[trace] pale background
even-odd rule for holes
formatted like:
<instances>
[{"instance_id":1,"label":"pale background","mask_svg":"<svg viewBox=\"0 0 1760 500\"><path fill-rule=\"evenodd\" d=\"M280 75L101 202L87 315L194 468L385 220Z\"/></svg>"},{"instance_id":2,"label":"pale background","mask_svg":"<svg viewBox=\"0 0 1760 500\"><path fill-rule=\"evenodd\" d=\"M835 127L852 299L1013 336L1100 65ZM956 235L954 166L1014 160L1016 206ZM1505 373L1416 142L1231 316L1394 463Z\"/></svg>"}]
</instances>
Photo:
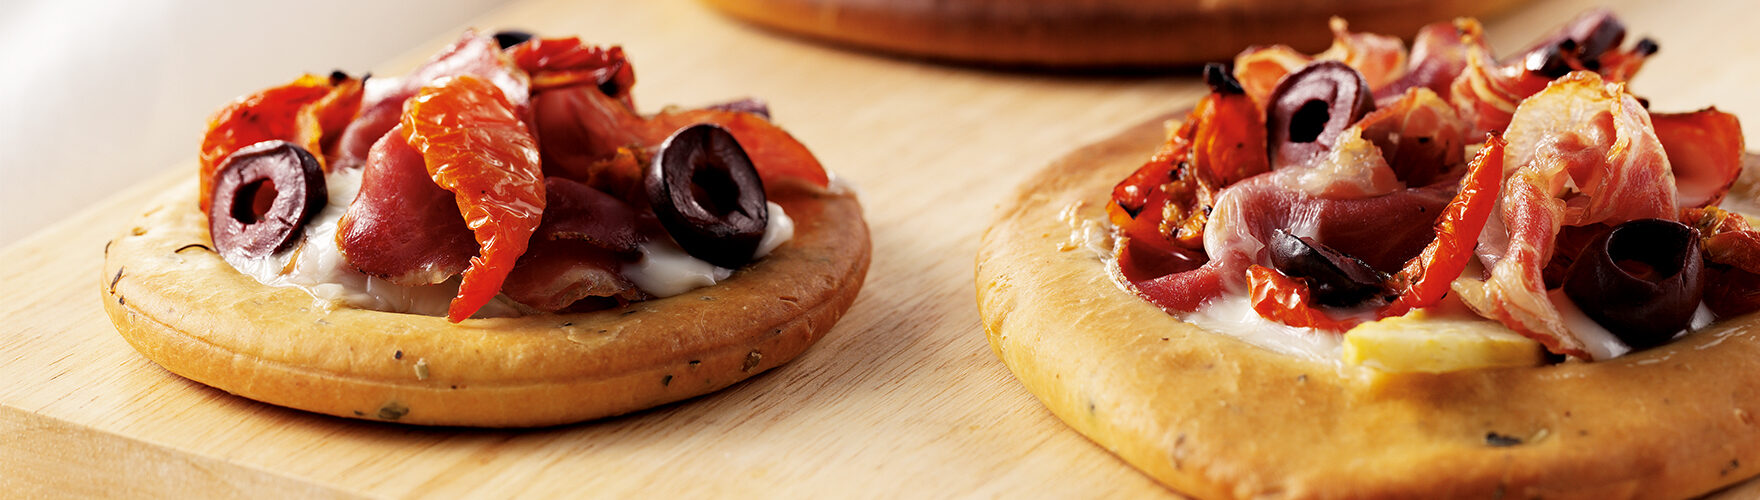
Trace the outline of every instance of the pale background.
<instances>
[{"instance_id":1,"label":"pale background","mask_svg":"<svg viewBox=\"0 0 1760 500\"><path fill-rule=\"evenodd\" d=\"M500 0L450 0L411 2L368 0L303 0L296 2L194 0L101 1L97 0L0 0L0 57L5 75L0 77L0 246L5 246L135 184L194 158L209 114L234 97L291 80L301 72L367 71L422 42L457 31L457 27L499 6Z\"/></svg>"}]
</instances>

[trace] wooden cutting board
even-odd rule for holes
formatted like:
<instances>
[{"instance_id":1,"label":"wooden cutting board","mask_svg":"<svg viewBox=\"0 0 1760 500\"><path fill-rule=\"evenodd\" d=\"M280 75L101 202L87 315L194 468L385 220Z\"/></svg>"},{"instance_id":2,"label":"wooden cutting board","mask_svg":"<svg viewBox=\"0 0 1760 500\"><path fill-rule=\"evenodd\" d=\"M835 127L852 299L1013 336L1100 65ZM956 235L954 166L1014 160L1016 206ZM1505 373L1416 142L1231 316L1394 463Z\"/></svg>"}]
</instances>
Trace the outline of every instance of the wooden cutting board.
<instances>
[{"instance_id":1,"label":"wooden cutting board","mask_svg":"<svg viewBox=\"0 0 1760 500\"><path fill-rule=\"evenodd\" d=\"M686 0L644 2L525 0L476 21L483 28L514 27L624 44L638 68L637 103L647 111L668 103L696 105L747 95L769 98L775 118L860 189L876 247L867 286L842 322L797 361L714 395L606 421L525 431L416 428L322 417L245 400L178 378L134 353L103 316L99 296L101 248L151 196L194 172L193 162L182 165L81 165L77 168L166 169L163 175L0 251L0 403L0 491L27 496L50 493L131 496L514 496L908 496L1154 497L1170 493L1057 421L1010 376L985 343L973 300L973 255L995 204L1029 174L1070 149L1193 102L1205 89L1192 76L1090 77L988 72L914 63L803 44L730 22ZM1760 50L1760 31L1747 28L1760 6L1733 0L1697 7L1629 1L1612 5L1639 31L1662 40L1663 52L1635 85L1658 109L1681 110L1712 104L1743 117L1760 120L1760 96L1749 90L1760 63L1726 58ZM1488 27L1496 46L1509 51L1586 7L1588 2L1561 0L1531 5ZM457 35L447 32L373 72L390 75L410 68Z\"/></svg>"}]
</instances>

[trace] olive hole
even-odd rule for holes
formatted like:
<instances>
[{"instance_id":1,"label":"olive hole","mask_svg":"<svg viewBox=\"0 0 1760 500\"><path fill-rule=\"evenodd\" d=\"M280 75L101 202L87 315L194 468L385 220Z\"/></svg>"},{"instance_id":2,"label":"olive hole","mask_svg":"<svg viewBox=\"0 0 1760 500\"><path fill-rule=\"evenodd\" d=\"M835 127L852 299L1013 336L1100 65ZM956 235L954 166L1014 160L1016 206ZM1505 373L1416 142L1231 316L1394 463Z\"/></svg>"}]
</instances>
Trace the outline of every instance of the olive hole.
<instances>
[{"instance_id":1,"label":"olive hole","mask_svg":"<svg viewBox=\"0 0 1760 500\"><path fill-rule=\"evenodd\" d=\"M275 184L269 179L262 179L241 186L235 193L232 205L232 217L244 224L248 225L257 223L270 211L278 194Z\"/></svg>"},{"instance_id":2,"label":"olive hole","mask_svg":"<svg viewBox=\"0 0 1760 500\"><path fill-rule=\"evenodd\" d=\"M1325 100L1314 99L1306 102L1291 116L1289 128L1289 141L1299 143L1314 142L1324 130L1329 118L1329 105Z\"/></svg>"},{"instance_id":3,"label":"olive hole","mask_svg":"<svg viewBox=\"0 0 1760 500\"><path fill-rule=\"evenodd\" d=\"M1609 236L1608 254L1619 270L1635 278L1653 282L1659 282L1670 278L1679 273L1685 260L1682 255L1686 250L1687 240L1680 235L1660 230L1646 231L1637 229L1651 229L1647 226L1625 227Z\"/></svg>"},{"instance_id":4,"label":"olive hole","mask_svg":"<svg viewBox=\"0 0 1760 500\"><path fill-rule=\"evenodd\" d=\"M723 168L697 168L692 177L691 188L693 197L706 212L718 217L722 217L739 208L738 198L739 188L729 173Z\"/></svg>"}]
</instances>

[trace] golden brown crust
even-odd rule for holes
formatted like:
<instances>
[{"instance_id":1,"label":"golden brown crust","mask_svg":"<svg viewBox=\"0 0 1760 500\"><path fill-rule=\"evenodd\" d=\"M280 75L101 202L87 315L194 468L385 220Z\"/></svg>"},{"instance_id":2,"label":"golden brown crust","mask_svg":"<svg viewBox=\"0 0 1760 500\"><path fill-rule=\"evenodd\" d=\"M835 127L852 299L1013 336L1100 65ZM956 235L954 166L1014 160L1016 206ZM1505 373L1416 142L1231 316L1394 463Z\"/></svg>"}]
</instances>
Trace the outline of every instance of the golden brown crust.
<instances>
[{"instance_id":1,"label":"golden brown crust","mask_svg":"<svg viewBox=\"0 0 1760 500\"><path fill-rule=\"evenodd\" d=\"M796 224L795 238L720 284L676 296L593 313L465 320L451 325L445 318L344 308L327 310L303 290L265 286L234 270L211 251L204 218L195 206L193 181L162 197L107 249L102 285L107 311L123 336L146 357L187 378L263 402L338 416L418 424L499 427L554 425L624 413L712 392L793 359L827 331L852 303L866 275L871 250L857 200L814 188L789 189L770 200L782 205Z\"/></svg>"},{"instance_id":2,"label":"golden brown crust","mask_svg":"<svg viewBox=\"0 0 1760 500\"><path fill-rule=\"evenodd\" d=\"M728 15L769 28L843 44L913 56L992 64L1068 67L1156 66L1230 60L1243 46L1285 44L1313 53L1325 48L1332 40L1326 20L1335 15L1347 18L1354 30L1410 37L1425 23L1461 16L1489 15L1516 4L1521 0L1331 0L1300 2L1269 0L1204 1L1200 0L895 0L703 0Z\"/></svg>"},{"instance_id":3,"label":"golden brown crust","mask_svg":"<svg viewBox=\"0 0 1760 500\"><path fill-rule=\"evenodd\" d=\"M1028 181L986 233L977 260L977 292L982 318L994 351L1032 393L1066 423L1169 487L1203 498L1677 498L1703 494L1760 472L1760 313L1732 319L1667 345L1607 362L1370 379L1353 369L1282 356L1182 322L1114 285L1093 252L1065 245L1071 231L1058 212L1079 202L1078 216L1100 221L1111 185L1131 172L1163 140L1161 123L1154 121L1068 155ZM1747 169L1760 168L1760 157L1748 156Z\"/></svg>"}]
</instances>

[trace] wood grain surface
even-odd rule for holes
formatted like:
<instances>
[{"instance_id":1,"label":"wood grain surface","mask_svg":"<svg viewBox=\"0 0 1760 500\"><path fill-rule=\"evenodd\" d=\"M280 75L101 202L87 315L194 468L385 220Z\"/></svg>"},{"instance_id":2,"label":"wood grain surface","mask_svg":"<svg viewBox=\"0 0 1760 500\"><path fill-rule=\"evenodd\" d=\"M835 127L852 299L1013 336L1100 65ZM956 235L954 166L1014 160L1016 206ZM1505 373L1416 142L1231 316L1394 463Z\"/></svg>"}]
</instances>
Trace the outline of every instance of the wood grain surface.
<instances>
[{"instance_id":1,"label":"wood grain surface","mask_svg":"<svg viewBox=\"0 0 1760 500\"><path fill-rule=\"evenodd\" d=\"M415 428L336 419L255 403L179 378L144 360L121 339L100 310L101 245L156 193L191 175L194 161L179 165L90 165L93 169L162 169L164 174L0 251L0 434L0 492L169 496L192 492L215 496L664 496L1151 497L1171 494L1056 420L1012 378L986 345L972 296L973 254L995 206L1025 178L1063 153L1194 101L1205 90L1194 76L1078 76L984 71L898 60L800 43L729 21L687 0L643 2L522 0L473 22L487 29L513 27L625 45L638 69L637 104L649 112L667 104L698 105L747 95L768 98L776 119L861 190L875 249L867 286L841 324L794 362L714 395L606 421L526 431ZM1632 86L1659 110L1687 110L1712 105L1760 121L1760 95L1750 90L1760 71L1760 31L1751 28L1760 6L1751 2L1649 3L1632 0L1611 3L1635 32L1661 40L1662 51ZM1496 48L1511 51L1590 5L1582 0L1533 3L1487 26ZM388 74L412 67L454 37L447 33L374 70Z\"/></svg>"}]
</instances>

